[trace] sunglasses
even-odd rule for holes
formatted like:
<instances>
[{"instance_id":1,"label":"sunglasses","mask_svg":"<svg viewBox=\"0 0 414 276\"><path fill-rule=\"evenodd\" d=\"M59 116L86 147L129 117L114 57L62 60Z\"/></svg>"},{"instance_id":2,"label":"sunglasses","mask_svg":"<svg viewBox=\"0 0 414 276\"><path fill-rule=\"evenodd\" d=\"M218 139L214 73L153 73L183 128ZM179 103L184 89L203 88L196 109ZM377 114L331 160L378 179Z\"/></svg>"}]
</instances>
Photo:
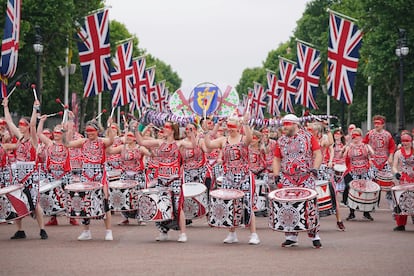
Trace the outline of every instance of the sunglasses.
<instances>
[{"instance_id":1,"label":"sunglasses","mask_svg":"<svg viewBox=\"0 0 414 276\"><path fill-rule=\"evenodd\" d=\"M350 136L353 138L361 137L361 134L355 133Z\"/></svg>"},{"instance_id":2,"label":"sunglasses","mask_svg":"<svg viewBox=\"0 0 414 276\"><path fill-rule=\"evenodd\" d=\"M131 138L135 138L135 135L131 134L127 134L127 137Z\"/></svg>"},{"instance_id":3,"label":"sunglasses","mask_svg":"<svg viewBox=\"0 0 414 276\"><path fill-rule=\"evenodd\" d=\"M25 122L21 121L18 123L18 126L22 126L27 127L29 124Z\"/></svg>"},{"instance_id":4,"label":"sunglasses","mask_svg":"<svg viewBox=\"0 0 414 276\"><path fill-rule=\"evenodd\" d=\"M172 125L164 125L164 128L167 129L172 130Z\"/></svg>"},{"instance_id":5,"label":"sunglasses","mask_svg":"<svg viewBox=\"0 0 414 276\"><path fill-rule=\"evenodd\" d=\"M93 127L88 126L88 127L85 128L85 132L98 132L96 131L98 130Z\"/></svg>"},{"instance_id":6,"label":"sunglasses","mask_svg":"<svg viewBox=\"0 0 414 276\"><path fill-rule=\"evenodd\" d=\"M186 131L193 131L196 129L193 127L188 127L187 126Z\"/></svg>"},{"instance_id":7,"label":"sunglasses","mask_svg":"<svg viewBox=\"0 0 414 276\"><path fill-rule=\"evenodd\" d=\"M53 131L54 136L55 135L59 134L63 134L63 132L61 131Z\"/></svg>"},{"instance_id":8,"label":"sunglasses","mask_svg":"<svg viewBox=\"0 0 414 276\"><path fill-rule=\"evenodd\" d=\"M237 125L235 124L227 123L227 128L230 129L237 129Z\"/></svg>"},{"instance_id":9,"label":"sunglasses","mask_svg":"<svg viewBox=\"0 0 414 276\"><path fill-rule=\"evenodd\" d=\"M401 142L412 142L412 139L402 139Z\"/></svg>"}]
</instances>

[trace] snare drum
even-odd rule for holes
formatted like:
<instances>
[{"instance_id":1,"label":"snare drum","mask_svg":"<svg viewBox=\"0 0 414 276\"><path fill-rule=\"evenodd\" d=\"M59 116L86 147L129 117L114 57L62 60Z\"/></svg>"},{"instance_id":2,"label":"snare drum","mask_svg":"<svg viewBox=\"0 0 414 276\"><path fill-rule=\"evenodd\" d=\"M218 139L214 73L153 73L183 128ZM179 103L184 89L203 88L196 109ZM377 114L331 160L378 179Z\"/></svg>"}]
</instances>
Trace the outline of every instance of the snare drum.
<instances>
[{"instance_id":1,"label":"snare drum","mask_svg":"<svg viewBox=\"0 0 414 276\"><path fill-rule=\"evenodd\" d=\"M12 173L15 181L21 183L25 182L28 177L29 176L34 173L35 173L36 166L35 162L31 161L32 162L26 162L18 161L16 162L11 164ZM36 179L33 179L33 181L38 181L38 176L38 174L34 174L33 176L37 177Z\"/></svg>"},{"instance_id":2,"label":"snare drum","mask_svg":"<svg viewBox=\"0 0 414 276\"><path fill-rule=\"evenodd\" d=\"M108 170L107 173L108 181L115 181L119 180L121 175L122 171L118 169L111 169L113 170Z\"/></svg>"},{"instance_id":3,"label":"snare drum","mask_svg":"<svg viewBox=\"0 0 414 276\"><path fill-rule=\"evenodd\" d=\"M344 176L343 175L347 168L346 165L340 164L336 164L333 166L334 174L334 175L336 179L340 179Z\"/></svg>"},{"instance_id":4,"label":"snare drum","mask_svg":"<svg viewBox=\"0 0 414 276\"><path fill-rule=\"evenodd\" d=\"M354 180L349 183L348 206L349 208L365 212L369 212L375 210L379 198L380 192L380 186L376 183L372 181L368 180Z\"/></svg>"},{"instance_id":5,"label":"snare drum","mask_svg":"<svg viewBox=\"0 0 414 276\"><path fill-rule=\"evenodd\" d=\"M319 224L319 219L317 205L317 192L311 189L296 187L289 188L283 188L272 191L269 195L270 210L269 223L269 227L275 231L288 232L295 232L308 231L316 228Z\"/></svg>"},{"instance_id":6,"label":"snare drum","mask_svg":"<svg viewBox=\"0 0 414 276\"><path fill-rule=\"evenodd\" d=\"M329 182L324 180L318 180L316 181L315 182L315 186L317 194L318 194L317 199L318 208L320 217L325 217L336 213L336 209L335 211L333 203L330 189L329 184Z\"/></svg>"},{"instance_id":7,"label":"snare drum","mask_svg":"<svg viewBox=\"0 0 414 276\"><path fill-rule=\"evenodd\" d=\"M66 213L68 217L75 218L99 218L103 217L105 213L103 204L104 198L103 187L101 183L97 182L79 182L77 183L69 184L65 186L66 196Z\"/></svg>"},{"instance_id":8,"label":"snare drum","mask_svg":"<svg viewBox=\"0 0 414 276\"><path fill-rule=\"evenodd\" d=\"M221 189L222 185L223 185L224 177L225 176L220 176L216 178L217 186L216 188L219 189Z\"/></svg>"},{"instance_id":9,"label":"snare drum","mask_svg":"<svg viewBox=\"0 0 414 276\"><path fill-rule=\"evenodd\" d=\"M269 190L265 181L263 180L255 180L256 187L255 188L254 203L255 201L255 212L259 212L266 211L267 209L267 196L268 190Z\"/></svg>"},{"instance_id":10,"label":"snare drum","mask_svg":"<svg viewBox=\"0 0 414 276\"><path fill-rule=\"evenodd\" d=\"M24 185L19 184L17 185L13 185L2 188L0 188L0 223L10 221L21 218L25 217L31 213L30 208L26 194L23 191Z\"/></svg>"},{"instance_id":11,"label":"snare drum","mask_svg":"<svg viewBox=\"0 0 414 276\"><path fill-rule=\"evenodd\" d=\"M207 188L204 184L200 183L193 182L183 183L183 192L185 200L184 201L184 211L186 219L191 219L200 218L204 216L208 211Z\"/></svg>"},{"instance_id":12,"label":"snare drum","mask_svg":"<svg viewBox=\"0 0 414 276\"><path fill-rule=\"evenodd\" d=\"M397 211L399 215L409 215L414 216L414 184L409 184L411 185L399 185L391 188L392 196L396 206L397 206Z\"/></svg>"},{"instance_id":13,"label":"snare drum","mask_svg":"<svg viewBox=\"0 0 414 276\"><path fill-rule=\"evenodd\" d=\"M167 188L152 188L148 189L139 190L138 195L138 206L139 204L138 213L138 218L143 221L158 221L158 222L170 220L174 219L173 210L172 195L171 191Z\"/></svg>"},{"instance_id":14,"label":"snare drum","mask_svg":"<svg viewBox=\"0 0 414 276\"><path fill-rule=\"evenodd\" d=\"M115 211L130 211L138 209L138 200L139 182L132 180L120 180L114 181L108 183L109 191L109 204L110 210Z\"/></svg>"},{"instance_id":15,"label":"snare drum","mask_svg":"<svg viewBox=\"0 0 414 276\"><path fill-rule=\"evenodd\" d=\"M229 228L238 227L242 225L243 211L243 202L244 194L242 191L234 189L217 189L210 192L210 211L208 221L209 225L214 227Z\"/></svg>"},{"instance_id":16,"label":"snare drum","mask_svg":"<svg viewBox=\"0 0 414 276\"><path fill-rule=\"evenodd\" d=\"M380 186L381 190L388 191L390 191L392 187L393 186L394 186L393 178L393 174L390 172L379 171L376 175L376 177L375 182Z\"/></svg>"},{"instance_id":17,"label":"snare drum","mask_svg":"<svg viewBox=\"0 0 414 276\"><path fill-rule=\"evenodd\" d=\"M40 194L39 199L39 203L43 210L44 215L49 216L58 214L65 211L64 203L65 199L65 194L64 190L62 186L62 182L58 180L58 181L49 182L45 181L41 181L39 190Z\"/></svg>"}]
</instances>

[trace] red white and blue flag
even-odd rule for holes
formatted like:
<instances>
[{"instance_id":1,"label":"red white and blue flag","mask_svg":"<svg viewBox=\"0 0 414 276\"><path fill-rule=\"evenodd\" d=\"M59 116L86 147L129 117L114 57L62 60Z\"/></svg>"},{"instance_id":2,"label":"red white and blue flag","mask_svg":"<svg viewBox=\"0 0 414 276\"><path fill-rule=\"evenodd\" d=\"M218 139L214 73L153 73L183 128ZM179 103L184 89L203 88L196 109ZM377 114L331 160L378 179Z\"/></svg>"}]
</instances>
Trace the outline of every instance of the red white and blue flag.
<instances>
[{"instance_id":1,"label":"red white and blue flag","mask_svg":"<svg viewBox=\"0 0 414 276\"><path fill-rule=\"evenodd\" d=\"M94 96L101 92L111 90L111 74L110 63L111 57L109 35L109 27L108 10L104 10L85 17L85 25L80 28L77 34L81 41L78 42L79 56L84 84L84 97Z\"/></svg>"},{"instance_id":2,"label":"red white and blue flag","mask_svg":"<svg viewBox=\"0 0 414 276\"><path fill-rule=\"evenodd\" d=\"M144 88L147 84L145 71L146 65L146 60L145 56L140 56L140 57L133 59L133 70L134 96L134 100L130 105L130 109L131 111L140 109L141 108L146 106L147 105L146 100L146 91Z\"/></svg>"},{"instance_id":3,"label":"red white and blue flag","mask_svg":"<svg viewBox=\"0 0 414 276\"><path fill-rule=\"evenodd\" d=\"M112 90L112 106L123 106L131 102L134 96L133 77L132 53L133 49L133 43L131 39L129 41L117 46L115 57L113 60L113 66L111 74Z\"/></svg>"},{"instance_id":4,"label":"red white and blue flag","mask_svg":"<svg viewBox=\"0 0 414 276\"><path fill-rule=\"evenodd\" d=\"M307 108L318 109L316 101L316 95L319 84L320 73L321 69L320 51L306 45L304 43L298 42L297 45L297 60L296 77L298 81L297 91L296 98L296 103L301 105Z\"/></svg>"},{"instance_id":5,"label":"red white and blue flag","mask_svg":"<svg viewBox=\"0 0 414 276\"><path fill-rule=\"evenodd\" d=\"M1 98L5 98L8 94L7 89L7 85L8 79L13 77L16 71L18 59L19 40L20 32L21 4L21 0L8 0L7 3L4 32L3 37L1 49L0 68L0 94Z\"/></svg>"},{"instance_id":6,"label":"red white and blue flag","mask_svg":"<svg viewBox=\"0 0 414 276\"><path fill-rule=\"evenodd\" d=\"M297 89L296 70L294 62L284 58L279 57L279 72L278 76L277 89L279 97L278 102L279 110L283 110L289 113L294 113L293 103L296 95Z\"/></svg>"},{"instance_id":7,"label":"red white and blue flag","mask_svg":"<svg viewBox=\"0 0 414 276\"><path fill-rule=\"evenodd\" d=\"M168 90L166 88L166 81L164 80L159 82L158 82L156 86L156 90L155 92L150 95L152 95L151 98L152 102L155 106L157 111L160 112L162 112L167 111L166 106L168 102L168 95L165 93L168 93Z\"/></svg>"},{"instance_id":8,"label":"red white and blue flag","mask_svg":"<svg viewBox=\"0 0 414 276\"><path fill-rule=\"evenodd\" d=\"M328 94L335 98L336 100L351 104L353 99L353 88L357 71L359 56L359 50L362 44L362 32L358 29L357 25L350 21L342 18L330 12L329 29L328 62L328 77L327 82L328 90Z\"/></svg>"},{"instance_id":9,"label":"red white and blue flag","mask_svg":"<svg viewBox=\"0 0 414 276\"><path fill-rule=\"evenodd\" d=\"M278 100L279 96L277 93L277 78L275 73L271 71L267 71L267 78L268 88L266 92L268 97L268 106L267 104L269 114L272 116L279 116L280 112L278 106Z\"/></svg>"},{"instance_id":10,"label":"red white and blue flag","mask_svg":"<svg viewBox=\"0 0 414 276\"><path fill-rule=\"evenodd\" d=\"M147 68L145 71L145 78L146 80L144 88L145 93L147 101L147 104L151 105L153 103L152 99L154 98L153 94L156 93L155 71L155 66L154 66Z\"/></svg>"},{"instance_id":11,"label":"red white and blue flag","mask_svg":"<svg viewBox=\"0 0 414 276\"><path fill-rule=\"evenodd\" d=\"M266 93L264 88L260 83L254 82L253 94L252 103L252 110L251 108L252 113L252 117L258 119L263 119L264 117L263 109L266 108L267 102L267 93Z\"/></svg>"}]
</instances>

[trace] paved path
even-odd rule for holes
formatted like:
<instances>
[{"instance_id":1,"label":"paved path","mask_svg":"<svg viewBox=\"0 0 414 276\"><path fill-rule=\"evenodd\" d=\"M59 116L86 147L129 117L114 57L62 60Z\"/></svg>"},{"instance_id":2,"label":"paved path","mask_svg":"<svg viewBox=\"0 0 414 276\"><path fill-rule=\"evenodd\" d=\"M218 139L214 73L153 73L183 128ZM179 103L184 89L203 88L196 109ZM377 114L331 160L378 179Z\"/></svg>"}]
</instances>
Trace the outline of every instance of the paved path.
<instances>
[{"instance_id":1,"label":"paved path","mask_svg":"<svg viewBox=\"0 0 414 276\"><path fill-rule=\"evenodd\" d=\"M376 275L414 275L414 226L410 218L406 232L393 232L394 223L391 217L391 213L384 205L373 214L375 222L361 221L362 213L357 212L358 221L345 222L346 232L337 232L335 216L321 218L321 229L322 249L313 249L310 241L303 232L300 236L299 246L294 248L280 248L285 236L281 233L270 230L267 225L267 218L257 217L258 231L262 244L256 246L247 244L249 232L246 228L237 230L240 243L228 245L221 243L228 232L224 229L211 228L207 224L205 218L197 220L187 230L189 241L184 244L176 242L178 232L171 233L169 242L155 242L157 231L153 223L143 226L136 225L120 226L115 224L122 219L118 213L113 216L113 225L114 241L104 241L104 229L102 221L92 221L91 228L94 240L82 242L75 240L82 230L81 226L70 226L66 217L59 217L59 226L47 227L49 240L39 240L39 230L35 221L26 217L23 222L27 236L26 240L9 240L15 231L15 225L0 224L0 275L186 275ZM347 208L341 208L344 219L348 213Z\"/></svg>"}]
</instances>

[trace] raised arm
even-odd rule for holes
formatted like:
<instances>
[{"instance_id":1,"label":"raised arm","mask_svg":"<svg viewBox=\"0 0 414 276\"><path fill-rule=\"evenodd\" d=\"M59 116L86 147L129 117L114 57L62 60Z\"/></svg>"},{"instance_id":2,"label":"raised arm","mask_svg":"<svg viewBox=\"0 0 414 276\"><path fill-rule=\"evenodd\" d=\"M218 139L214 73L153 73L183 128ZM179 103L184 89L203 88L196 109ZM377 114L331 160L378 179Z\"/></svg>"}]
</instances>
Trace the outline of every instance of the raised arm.
<instances>
[{"instance_id":1,"label":"raised arm","mask_svg":"<svg viewBox=\"0 0 414 276\"><path fill-rule=\"evenodd\" d=\"M40 120L37 129L37 135L42 143L46 144L48 146L52 144L53 143L51 139L50 139L45 135L43 133L44 122L46 121L47 117L47 115L42 115L40 118Z\"/></svg>"},{"instance_id":2,"label":"raised arm","mask_svg":"<svg viewBox=\"0 0 414 276\"><path fill-rule=\"evenodd\" d=\"M22 133L19 131L18 127L14 124L9 110L8 103L8 98L6 97L4 97L2 103L4 111L4 117L9 129L10 129L11 133L19 139L22 137Z\"/></svg>"}]
</instances>

